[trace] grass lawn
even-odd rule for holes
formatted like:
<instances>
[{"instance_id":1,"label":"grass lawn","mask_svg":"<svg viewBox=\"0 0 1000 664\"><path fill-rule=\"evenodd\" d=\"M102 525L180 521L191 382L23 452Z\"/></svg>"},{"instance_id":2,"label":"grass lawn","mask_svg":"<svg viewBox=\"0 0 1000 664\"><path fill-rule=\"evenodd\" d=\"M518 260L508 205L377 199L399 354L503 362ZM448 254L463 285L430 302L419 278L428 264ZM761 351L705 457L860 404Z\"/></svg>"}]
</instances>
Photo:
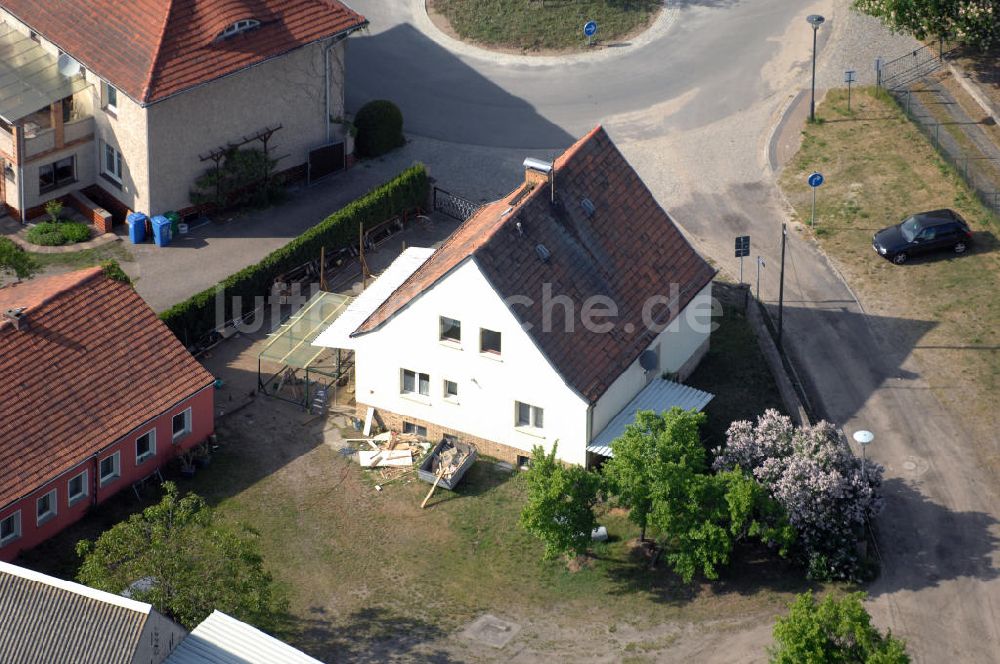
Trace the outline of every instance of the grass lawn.
<instances>
[{"instance_id":1,"label":"grass lawn","mask_svg":"<svg viewBox=\"0 0 1000 664\"><path fill-rule=\"evenodd\" d=\"M537 655L592 659L598 652L615 661L651 662L702 654L716 648L750 649L762 658L774 616L784 611L793 594L807 589L801 572L764 550L740 549L719 582L684 584L662 564L650 571L647 555L632 544L639 533L622 511L603 507L599 519L612 535L577 572L561 561L542 561L540 544L517 523L525 492L523 476L481 459L454 493L439 490L424 511L419 507L429 485L412 480L392 482L376 492L372 476L338 453L349 433L278 401L260 398L218 423L220 447L210 466L179 486L207 497L223 518L251 524L262 533L265 560L291 602L286 639L324 661L493 661L502 653L450 636L486 611L523 626L517 642L527 661ZM731 418L752 417L765 407L779 406L777 391L729 286L720 283L715 290L725 307L709 353L689 383L715 392L706 436L720 436ZM144 505L125 491L108 506L24 557L23 564L70 577L77 566L71 546ZM220 376L233 384L239 371L255 371L257 347L251 347Z\"/></svg>"},{"instance_id":2,"label":"grass lawn","mask_svg":"<svg viewBox=\"0 0 1000 664\"><path fill-rule=\"evenodd\" d=\"M583 34L583 26L589 21L596 21L600 29L595 39L604 42L620 39L636 32L647 26L662 4L661 0L431 0L428 7L446 19L460 38L481 44L528 51L546 49L580 49L586 47L587 41Z\"/></svg>"},{"instance_id":3,"label":"grass lawn","mask_svg":"<svg viewBox=\"0 0 1000 664\"><path fill-rule=\"evenodd\" d=\"M997 239L998 220L983 207L955 173L937 154L929 142L892 101L875 95L873 90L855 90L850 114L846 109L846 92L831 91L816 113L821 122L806 126L800 151L781 176L781 185L802 221L809 223L811 196L805 181L808 172L819 169L827 180L818 192L816 236L822 247L838 264L871 313L889 344L898 339L912 349L922 374L939 395L984 441L993 441L1000 374L1000 244ZM871 248L872 233L915 212L945 207L955 209L967 219L975 235L975 250L961 257L947 253L914 259L900 267L878 257ZM903 339L907 320L929 321L931 329L918 339ZM983 462L1000 472L1000 460L994 447L982 449Z\"/></svg>"},{"instance_id":4,"label":"grass lawn","mask_svg":"<svg viewBox=\"0 0 1000 664\"><path fill-rule=\"evenodd\" d=\"M53 267L65 267L71 269L80 269L96 265L108 259L114 259L120 263L134 260L133 255L121 242L114 242L96 248L66 253L31 253L32 257L36 259L44 268Z\"/></svg>"}]
</instances>

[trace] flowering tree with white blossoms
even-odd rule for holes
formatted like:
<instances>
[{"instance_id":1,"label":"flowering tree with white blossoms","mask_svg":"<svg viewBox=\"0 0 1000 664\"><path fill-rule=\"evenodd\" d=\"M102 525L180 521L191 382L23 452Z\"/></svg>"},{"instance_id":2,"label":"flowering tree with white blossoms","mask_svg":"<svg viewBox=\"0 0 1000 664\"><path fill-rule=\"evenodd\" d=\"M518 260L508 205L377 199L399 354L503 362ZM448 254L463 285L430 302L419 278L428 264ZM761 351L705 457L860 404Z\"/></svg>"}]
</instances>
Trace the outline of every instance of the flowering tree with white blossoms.
<instances>
[{"instance_id":1,"label":"flowering tree with white blossoms","mask_svg":"<svg viewBox=\"0 0 1000 664\"><path fill-rule=\"evenodd\" d=\"M862 464L831 424L824 421L809 427L795 427L789 418L772 409L765 412L756 422L740 421L732 423L727 432L727 446L714 450L716 470L742 469L752 474L785 510L791 525L795 527L810 577L856 579L860 562L856 544L862 535L865 518L877 515L884 506L881 489L883 466L873 462Z\"/></svg>"}]
</instances>

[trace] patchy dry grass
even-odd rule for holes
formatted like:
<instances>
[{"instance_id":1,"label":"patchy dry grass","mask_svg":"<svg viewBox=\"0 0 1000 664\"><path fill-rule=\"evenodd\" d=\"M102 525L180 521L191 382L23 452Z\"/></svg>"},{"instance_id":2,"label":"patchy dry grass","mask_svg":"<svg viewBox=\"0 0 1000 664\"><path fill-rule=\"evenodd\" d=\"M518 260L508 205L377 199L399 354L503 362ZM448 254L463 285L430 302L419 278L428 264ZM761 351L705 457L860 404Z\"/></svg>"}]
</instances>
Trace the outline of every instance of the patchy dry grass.
<instances>
[{"instance_id":1,"label":"patchy dry grass","mask_svg":"<svg viewBox=\"0 0 1000 664\"><path fill-rule=\"evenodd\" d=\"M486 45L529 51L556 49L579 49L587 46L582 31L585 23L592 20L598 22L599 30L596 38L602 42L618 40L647 26L662 4L661 0L432 0L429 7L449 21L451 29L461 38Z\"/></svg>"},{"instance_id":2,"label":"patchy dry grass","mask_svg":"<svg viewBox=\"0 0 1000 664\"><path fill-rule=\"evenodd\" d=\"M805 175L813 169L823 171L827 181L818 192L816 234L822 247L833 257L871 311L883 316L932 322L930 330L917 342L913 351L924 376L944 402L977 431L981 440L992 441L997 420L996 403L1000 381L1000 248L997 219L982 206L950 166L941 159L924 136L891 101L875 95L872 90L856 90L851 114L846 111L846 92L831 91L817 113L822 122L806 127L800 152L781 176L781 184L801 220L809 222L811 199ZM961 257L945 253L914 260L903 266L892 265L875 254L871 246L872 233L913 213L944 207L955 209L967 219L975 234L975 250ZM987 445L980 450L987 464L1000 471L996 448Z\"/></svg>"}]
</instances>

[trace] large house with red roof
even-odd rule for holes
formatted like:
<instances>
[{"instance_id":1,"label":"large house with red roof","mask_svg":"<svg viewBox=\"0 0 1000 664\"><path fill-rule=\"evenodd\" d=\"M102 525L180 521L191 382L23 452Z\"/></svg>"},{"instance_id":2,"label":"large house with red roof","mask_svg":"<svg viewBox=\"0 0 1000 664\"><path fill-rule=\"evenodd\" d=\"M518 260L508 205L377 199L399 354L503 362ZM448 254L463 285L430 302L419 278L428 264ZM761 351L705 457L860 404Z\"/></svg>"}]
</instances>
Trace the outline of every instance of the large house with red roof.
<instances>
[{"instance_id":1,"label":"large house with red roof","mask_svg":"<svg viewBox=\"0 0 1000 664\"><path fill-rule=\"evenodd\" d=\"M214 429L214 377L196 361L130 285L109 278L97 267L61 275L39 278L0 288L0 385L4 385L0 408L0 561L12 561L21 550L35 546L83 516L87 510L138 481L153 476L164 463L206 441Z\"/></svg>"},{"instance_id":2,"label":"large house with red roof","mask_svg":"<svg viewBox=\"0 0 1000 664\"><path fill-rule=\"evenodd\" d=\"M344 38L367 25L366 19L336 0L68 0L60 2L32 0L0 0L0 158L4 162L0 186L0 208L23 222L39 214L46 200L61 198L81 209L103 208L119 220L132 210L154 215L172 210L191 211L190 191L196 179L214 165L212 155L229 146L265 148L281 170L302 174L311 162L314 177L343 167L351 148L343 125L331 121L344 116Z\"/></svg>"},{"instance_id":3,"label":"large house with red roof","mask_svg":"<svg viewBox=\"0 0 1000 664\"><path fill-rule=\"evenodd\" d=\"M548 449L558 441L558 458L577 464L594 463L612 454L611 443L634 418L637 409L703 408L713 396L681 384L708 349L712 323L712 282L716 271L694 250L602 128L598 126L551 163L525 160L525 181L506 197L481 207L437 249L409 248L317 338L315 345L354 350L358 418L378 419L388 428L416 433L436 440L448 435L476 444L482 453L521 464L536 444Z\"/></svg>"}]
</instances>

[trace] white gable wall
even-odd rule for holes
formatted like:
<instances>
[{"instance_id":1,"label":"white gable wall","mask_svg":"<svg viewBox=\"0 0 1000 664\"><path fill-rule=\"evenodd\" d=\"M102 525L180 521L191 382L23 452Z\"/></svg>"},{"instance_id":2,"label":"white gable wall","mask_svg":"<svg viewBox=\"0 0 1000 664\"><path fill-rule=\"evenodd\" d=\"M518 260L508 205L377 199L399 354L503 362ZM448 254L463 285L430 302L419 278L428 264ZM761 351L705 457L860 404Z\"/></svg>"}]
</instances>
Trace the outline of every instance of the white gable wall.
<instances>
[{"instance_id":1,"label":"white gable wall","mask_svg":"<svg viewBox=\"0 0 1000 664\"><path fill-rule=\"evenodd\" d=\"M648 349L657 350L659 355L659 369L647 374L636 360L615 380L594 406L591 438L597 436L618 413L645 387L649 380L664 373L675 373L682 369L688 362L709 340L712 310L711 281L689 303L676 319L662 331L650 345Z\"/></svg>"},{"instance_id":2,"label":"white gable wall","mask_svg":"<svg viewBox=\"0 0 1000 664\"><path fill-rule=\"evenodd\" d=\"M555 371L472 260L468 259L431 289L413 301L377 331L356 338L356 397L359 402L527 451L539 443L549 450L555 440L559 440L558 457L567 462L584 465L586 456L588 405ZM515 426L515 400L545 409L542 429L523 430ZM427 373L430 377L430 397L401 394L401 369ZM499 358L479 353L480 327L502 333L502 353ZM461 320L461 348L439 340L439 316ZM453 403L444 399L444 379L458 382L458 399Z\"/></svg>"}]
</instances>

